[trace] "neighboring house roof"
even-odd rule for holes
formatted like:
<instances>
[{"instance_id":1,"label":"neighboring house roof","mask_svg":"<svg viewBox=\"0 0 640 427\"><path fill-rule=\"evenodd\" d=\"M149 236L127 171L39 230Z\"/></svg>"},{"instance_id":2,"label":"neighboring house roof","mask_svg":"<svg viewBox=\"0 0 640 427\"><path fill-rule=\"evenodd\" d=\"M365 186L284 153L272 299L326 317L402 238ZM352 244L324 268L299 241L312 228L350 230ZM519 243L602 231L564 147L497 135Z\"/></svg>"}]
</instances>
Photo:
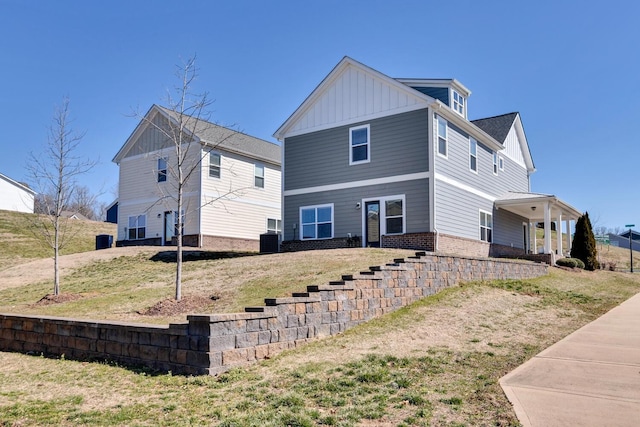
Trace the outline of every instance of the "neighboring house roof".
<instances>
[{"instance_id":1,"label":"neighboring house roof","mask_svg":"<svg viewBox=\"0 0 640 427\"><path fill-rule=\"evenodd\" d=\"M18 182L0 173L0 178L24 191L25 191L31 194L31 195L35 195L37 193L33 190L26 184Z\"/></svg>"},{"instance_id":2,"label":"neighboring house roof","mask_svg":"<svg viewBox=\"0 0 640 427\"><path fill-rule=\"evenodd\" d=\"M544 207L548 204L556 211L560 211L564 219L571 219L576 220L583 214L575 208L554 195L539 193L508 191L495 201L496 208L502 208L523 217L531 220L544 221Z\"/></svg>"},{"instance_id":3,"label":"neighboring house roof","mask_svg":"<svg viewBox=\"0 0 640 427\"><path fill-rule=\"evenodd\" d=\"M223 126L218 125L202 119L186 116L188 118L186 130L196 137L200 143L213 147L243 155L252 158L277 165L281 165L281 146ZM179 116L177 112L154 104L128 139L113 159L114 163L119 163L126 155L127 151L132 147L138 136L150 123L155 114L161 114L175 122Z\"/></svg>"},{"instance_id":4,"label":"neighboring house roof","mask_svg":"<svg viewBox=\"0 0 640 427\"><path fill-rule=\"evenodd\" d=\"M639 233L635 231L631 230L632 240L640 240L640 233ZM624 238L629 239L629 237L630 231L628 230L625 232L620 234L619 236Z\"/></svg>"},{"instance_id":5,"label":"neighboring house roof","mask_svg":"<svg viewBox=\"0 0 640 427\"><path fill-rule=\"evenodd\" d=\"M73 211L69 211L63 210L60 216L66 218L84 220L88 220L88 218L81 214Z\"/></svg>"}]
</instances>

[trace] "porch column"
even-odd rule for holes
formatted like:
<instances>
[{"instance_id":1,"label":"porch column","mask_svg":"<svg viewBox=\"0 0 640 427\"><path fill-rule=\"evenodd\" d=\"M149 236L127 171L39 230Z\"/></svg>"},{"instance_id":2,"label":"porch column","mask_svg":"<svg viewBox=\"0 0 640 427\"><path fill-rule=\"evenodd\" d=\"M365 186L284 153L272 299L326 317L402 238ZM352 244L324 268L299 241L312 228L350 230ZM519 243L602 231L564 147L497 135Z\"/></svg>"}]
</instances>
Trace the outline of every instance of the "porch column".
<instances>
[{"instance_id":1,"label":"porch column","mask_svg":"<svg viewBox=\"0 0 640 427\"><path fill-rule=\"evenodd\" d=\"M551 231L550 218L551 214L550 209L549 202L545 202L544 205L544 253L547 254L553 253L551 251L551 238L550 229Z\"/></svg>"},{"instance_id":2,"label":"porch column","mask_svg":"<svg viewBox=\"0 0 640 427\"><path fill-rule=\"evenodd\" d=\"M534 223L530 223L530 231L532 242L533 254L537 254L537 237L536 233L537 229L537 222L532 222Z\"/></svg>"},{"instance_id":3,"label":"porch column","mask_svg":"<svg viewBox=\"0 0 640 427\"><path fill-rule=\"evenodd\" d=\"M566 222L567 238L566 236L567 242L566 240L567 248L567 252L569 252L570 254L572 242L571 235L571 220L567 218Z\"/></svg>"},{"instance_id":4,"label":"porch column","mask_svg":"<svg viewBox=\"0 0 640 427\"><path fill-rule=\"evenodd\" d=\"M562 241L563 243L562 234L562 214L563 213L559 212L557 218L556 228L557 232L557 252L558 256L562 257L563 256L563 252Z\"/></svg>"}]
</instances>

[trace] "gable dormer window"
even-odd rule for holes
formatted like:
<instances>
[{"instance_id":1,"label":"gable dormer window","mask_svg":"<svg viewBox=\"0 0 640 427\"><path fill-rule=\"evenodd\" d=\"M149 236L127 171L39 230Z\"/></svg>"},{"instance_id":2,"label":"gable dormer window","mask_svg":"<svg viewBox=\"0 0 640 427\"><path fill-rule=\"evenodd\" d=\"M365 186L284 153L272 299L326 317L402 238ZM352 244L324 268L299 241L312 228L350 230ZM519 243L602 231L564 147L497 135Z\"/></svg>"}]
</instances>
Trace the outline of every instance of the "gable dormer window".
<instances>
[{"instance_id":1,"label":"gable dormer window","mask_svg":"<svg viewBox=\"0 0 640 427\"><path fill-rule=\"evenodd\" d=\"M465 105L466 101L465 97L455 90L452 90L453 94L452 99L453 97L452 109L462 116L466 117L465 109Z\"/></svg>"}]
</instances>

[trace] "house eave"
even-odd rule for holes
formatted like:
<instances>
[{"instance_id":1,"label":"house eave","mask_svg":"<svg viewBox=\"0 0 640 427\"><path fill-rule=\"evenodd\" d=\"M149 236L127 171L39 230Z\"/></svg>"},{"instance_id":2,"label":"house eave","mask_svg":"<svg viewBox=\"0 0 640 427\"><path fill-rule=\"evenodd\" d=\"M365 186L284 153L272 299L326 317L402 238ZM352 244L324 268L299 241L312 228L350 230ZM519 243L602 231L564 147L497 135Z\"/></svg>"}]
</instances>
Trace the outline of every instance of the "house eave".
<instances>
[{"instance_id":1,"label":"house eave","mask_svg":"<svg viewBox=\"0 0 640 427\"><path fill-rule=\"evenodd\" d=\"M505 147L488 134L467 120L451 109L445 104L438 100L435 100L430 106L435 113L443 117L454 124L461 129L492 150L499 151L504 150Z\"/></svg>"},{"instance_id":2,"label":"house eave","mask_svg":"<svg viewBox=\"0 0 640 427\"><path fill-rule=\"evenodd\" d=\"M499 199L495 201L496 208L506 210L533 221L542 221L544 218L544 207L548 204L552 210L560 212L565 219L570 220L576 220L583 214L566 202L553 195L535 195L533 194L529 197L518 199Z\"/></svg>"}]
</instances>

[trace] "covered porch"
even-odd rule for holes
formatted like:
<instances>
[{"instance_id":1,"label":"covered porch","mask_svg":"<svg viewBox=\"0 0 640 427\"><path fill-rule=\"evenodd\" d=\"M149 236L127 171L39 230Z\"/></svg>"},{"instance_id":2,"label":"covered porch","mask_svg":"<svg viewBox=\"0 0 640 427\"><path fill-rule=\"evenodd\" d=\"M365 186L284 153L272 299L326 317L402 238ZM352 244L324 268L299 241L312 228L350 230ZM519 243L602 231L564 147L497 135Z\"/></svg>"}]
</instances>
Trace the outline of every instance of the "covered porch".
<instances>
[{"instance_id":1,"label":"covered porch","mask_svg":"<svg viewBox=\"0 0 640 427\"><path fill-rule=\"evenodd\" d=\"M547 254L553 254L551 230L553 222L557 231L556 240L556 254L561 257L570 252L572 243L571 236L571 221L575 222L583 214L567 203L552 195L535 193L509 192L495 202L496 208L505 210L528 219L529 228L529 243L527 250L534 254L542 253ZM538 223L544 223L544 240L542 248L537 246L536 231ZM563 241L562 225L564 221L566 232L566 242Z\"/></svg>"}]
</instances>

